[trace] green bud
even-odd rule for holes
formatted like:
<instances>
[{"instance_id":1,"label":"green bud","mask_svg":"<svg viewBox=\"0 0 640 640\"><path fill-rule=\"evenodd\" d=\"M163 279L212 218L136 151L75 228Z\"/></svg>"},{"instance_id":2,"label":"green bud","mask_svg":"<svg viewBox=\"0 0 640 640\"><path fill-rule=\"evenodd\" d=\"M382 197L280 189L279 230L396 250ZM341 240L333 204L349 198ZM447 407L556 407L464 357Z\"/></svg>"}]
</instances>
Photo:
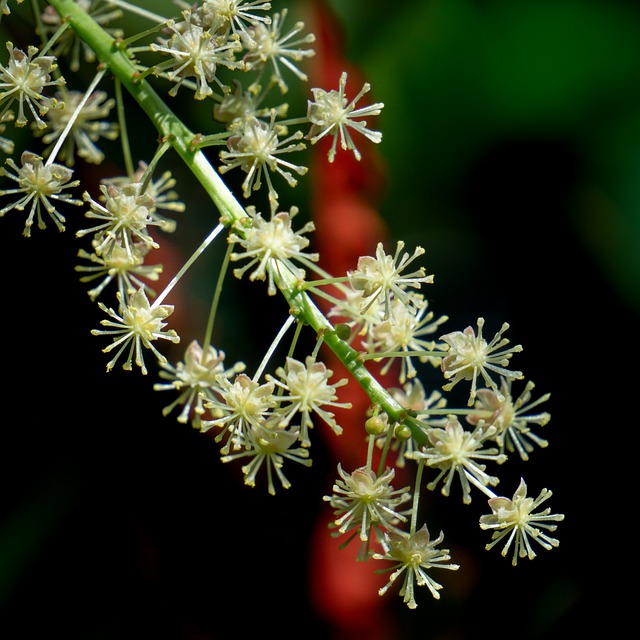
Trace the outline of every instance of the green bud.
<instances>
[{"instance_id":1,"label":"green bud","mask_svg":"<svg viewBox=\"0 0 640 640\"><path fill-rule=\"evenodd\" d=\"M366 420L365 425L366 430L368 434L375 436L380 435L386 431L387 425L386 421L379 415L374 416Z\"/></svg>"},{"instance_id":2,"label":"green bud","mask_svg":"<svg viewBox=\"0 0 640 640\"><path fill-rule=\"evenodd\" d=\"M405 424L398 424L394 429L394 437L398 440L402 441L407 440L411 437L411 429Z\"/></svg>"},{"instance_id":3,"label":"green bud","mask_svg":"<svg viewBox=\"0 0 640 640\"><path fill-rule=\"evenodd\" d=\"M351 335L351 328L348 324L344 323L340 323L335 326L335 331L338 338L345 341L349 339Z\"/></svg>"}]
</instances>

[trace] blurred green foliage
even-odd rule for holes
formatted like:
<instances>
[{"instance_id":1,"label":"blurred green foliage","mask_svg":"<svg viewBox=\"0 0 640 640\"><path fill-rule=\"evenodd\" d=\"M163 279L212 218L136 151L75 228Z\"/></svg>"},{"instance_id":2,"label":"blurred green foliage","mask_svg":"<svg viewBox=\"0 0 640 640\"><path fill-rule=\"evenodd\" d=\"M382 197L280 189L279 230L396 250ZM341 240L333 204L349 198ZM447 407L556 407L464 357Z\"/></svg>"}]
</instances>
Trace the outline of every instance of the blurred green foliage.
<instances>
[{"instance_id":1,"label":"blurred green foliage","mask_svg":"<svg viewBox=\"0 0 640 640\"><path fill-rule=\"evenodd\" d=\"M375 99L386 103L379 124L384 134L381 151L389 168L389 191L382 210L397 234L409 228L439 257L443 245L456 241L470 260L459 267L462 275L474 261L473 238L467 237L469 215L461 199L467 175L492 147L520 140L553 140L572 150L581 164L569 214L575 233L594 256L613 286L627 303L640 310L640 8L636 2L604 0L397 0L391 9L383 0L334 0L330 3L344 22L348 57L364 69ZM530 221L519 220L519 201L513 203L513 222L522 225Z\"/></svg>"}]
</instances>

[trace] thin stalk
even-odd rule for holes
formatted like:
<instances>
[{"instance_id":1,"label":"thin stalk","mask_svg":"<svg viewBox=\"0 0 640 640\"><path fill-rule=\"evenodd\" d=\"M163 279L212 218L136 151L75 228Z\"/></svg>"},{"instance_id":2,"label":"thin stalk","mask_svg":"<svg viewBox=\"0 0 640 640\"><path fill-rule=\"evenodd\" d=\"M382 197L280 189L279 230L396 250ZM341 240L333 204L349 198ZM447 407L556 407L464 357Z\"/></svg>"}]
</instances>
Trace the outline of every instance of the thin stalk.
<instances>
[{"instance_id":1,"label":"thin stalk","mask_svg":"<svg viewBox=\"0 0 640 640\"><path fill-rule=\"evenodd\" d=\"M223 231L224 227L222 224L218 224L190 257L161 293L154 301L152 305L152 308L159 306L181 278L186 272L217 236Z\"/></svg>"},{"instance_id":2,"label":"thin stalk","mask_svg":"<svg viewBox=\"0 0 640 640\"><path fill-rule=\"evenodd\" d=\"M420 458L418 462L415 479L412 509L411 513L410 532L411 535L415 534L417 527L417 522L418 510L421 486L424 464L424 458Z\"/></svg>"},{"instance_id":3,"label":"thin stalk","mask_svg":"<svg viewBox=\"0 0 640 640\"><path fill-rule=\"evenodd\" d=\"M58 138L54 147L45 163L45 166L52 164L66 138L69 134L79 115L90 96L104 75L105 71L102 70L97 73L86 92L74 111L61 134Z\"/></svg>"},{"instance_id":4,"label":"thin stalk","mask_svg":"<svg viewBox=\"0 0 640 640\"><path fill-rule=\"evenodd\" d=\"M256 381L260 378L265 368L282 339L295 320L295 316L289 315L282 326L265 355L252 380Z\"/></svg>"},{"instance_id":5,"label":"thin stalk","mask_svg":"<svg viewBox=\"0 0 640 640\"><path fill-rule=\"evenodd\" d=\"M154 13L122 0L109 0L109 5L116 6L139 16L143 17L155 22L163 23L167 21L167 18Z\"/></svg>"},{"instance_id":6,"label":"thin stalk","mask_svg":"<svg viewBox=\"0 0 640 640\"><path fill-rule=\"evenodd\" d=\"M223 282L229 265L229 256L233 249L234 244L228 244L228 245L220 270L218 274L217 281L207 323L204 340L203 341L203 359L207 346L211 344L214 323L221 294Z\"/></svg>"},{"instance_id":7,"label":"thin stalk","mask_svg":"<svg viewBox=\"0 0 640 640\"><path fill-rule=\"evenodd\" d=\"M122 90L122 86L120 81L117 77L115 83L116 104L121 143L124 161L127 175L132 179L135 172L132 157L128 134L126 123L125 111Z\"/></svg>"}]
</instances>

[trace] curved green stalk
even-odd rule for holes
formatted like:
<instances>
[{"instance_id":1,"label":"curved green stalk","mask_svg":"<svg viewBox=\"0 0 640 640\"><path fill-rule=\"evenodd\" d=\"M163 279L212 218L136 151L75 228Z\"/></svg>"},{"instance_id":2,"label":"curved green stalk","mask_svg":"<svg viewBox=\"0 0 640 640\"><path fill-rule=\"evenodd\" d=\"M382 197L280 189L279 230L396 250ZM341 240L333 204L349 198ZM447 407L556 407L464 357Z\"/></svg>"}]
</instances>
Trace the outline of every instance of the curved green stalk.
<instances>
[{"instance_id":1,"label":"curved green stalk","mask_svg":"<svg viewBox=\"0 0 640 640\"><path fill-rule=\"evenodd\" d=\"M115 39L105 31L73 0L50 0L49 4L53 6L60 15L93 50L102 67L107 68L136 101L157 129L162 139L170 143L208 194L220 212L222 221L228 225L247 216L245 210L204 154L193 145L195 135L168 106L146 79L142 78L121 42ZM391 422L403 422L409 426L418 444L424 444L426 440L425 433L420 426L365 367L361 354L339 337L331 324L306 293L301 290L300 284L294 274L285 269L279 275L277 284L290 306L292 313L312 327L323 339L365 391L371 400L387 413Z\"/></svg>"}]
</instances>

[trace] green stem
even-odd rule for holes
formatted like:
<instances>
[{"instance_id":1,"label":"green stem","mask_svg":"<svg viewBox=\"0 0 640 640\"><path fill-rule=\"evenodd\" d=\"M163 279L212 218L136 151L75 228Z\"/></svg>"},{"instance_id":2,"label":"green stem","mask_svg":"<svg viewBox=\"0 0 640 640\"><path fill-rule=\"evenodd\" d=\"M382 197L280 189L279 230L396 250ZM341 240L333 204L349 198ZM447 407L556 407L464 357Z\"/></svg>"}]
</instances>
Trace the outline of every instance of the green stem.
<instances>
[{"instance_id":1,"label":"green stem","mask_svg":"<svg viewBox=\"0 0 640 640\"><path fill-rule=\"evenodd\" d=\"M413 500L413 505L411 513L410 532L411 535L415 534L417 527L417 523L418 509L420 494L422 478L424 467L424 458L421 458L418 462L417 472L415 480Z\"/></svg>"},{"instance_id":2,"label":"green stem","mask_svg":"<svg viewBox=\"0 0 640 640\"><path fill-rule=\"evenodd\" d=\"M125 107L122 94L122 86L119 80L116 79L115 87L118 121L122 151L127 175L132 181L135 171L131 151L126 123L125 111Z\"/></svg>"},{"instance_id":3,"label":"green stem","mask_svg":"<svg viewBox=\"0 0 640 640\"><path fill-rule=\"evenodd\" d=\"M202 151L198 150L192 142L196 136L167 105L145 78L140 79L140 74L122 44L107 33L74 0L49 0L51 4L65 22L69 23L79 37L91 47L102 67L107 67L143 110L160 134L161 139L168 141L206 191L220 212L223 223L229 225L246 217L245 209L229 189ZM410 427L419 445L427 443L424 431L366 368L361 358L362 354L354 349L337 335L332 325L307 294L301 291L297 277L285 268L278 276L278 286L289 304L293 313L302 319L318 333L368 395L371 400L387 413L392 422L405 423ZM156 299L154 305L161 303Z\"/></svg>"},{"instance_id":4,"label":"green stem","mask_svg":"<svg viewBox=\"0 0 640 640\"><path fill-rule=\"evenodd\" d=\"M206 327L204 340L203 341L203 362L208 346L212 344L213 329L217 312L217 310L221 295L223 282L227 273L229 262L229 256L233 249L234 244L228 244L218 276L213 298Z\"/></svg>"},{"instance_id":5,"label":"green stem","mask_svg":"<svg viewBox=\"0 0 640 640\"><path fill-rule=\"evenodd\" d=\"M211 233L210 233L173 278L158 297L153 301L152 308L158 307L164 300L171 291L186 272L201 255L216 237L223 231L224 227L222 224L218 224Z\"/></svg>"}]
</instances>

